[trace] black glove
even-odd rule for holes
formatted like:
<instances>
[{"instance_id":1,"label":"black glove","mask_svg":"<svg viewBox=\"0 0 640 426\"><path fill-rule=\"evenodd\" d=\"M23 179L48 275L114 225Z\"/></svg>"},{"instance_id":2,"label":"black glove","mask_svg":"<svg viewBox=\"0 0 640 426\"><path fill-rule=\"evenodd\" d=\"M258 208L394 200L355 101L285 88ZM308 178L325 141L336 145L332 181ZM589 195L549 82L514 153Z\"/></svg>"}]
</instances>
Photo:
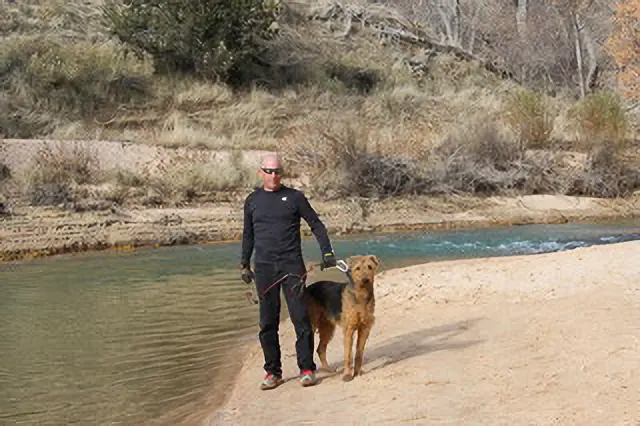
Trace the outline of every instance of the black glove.
<instances>
[{"instance_id":1,"label":"black glove","mask_svg":"<svg viewBox=\"0 0 640 426\"><path fill-rule=\"evenodd\" d=\"M333 251L332 252L326 253L323 256L322 264L321 265L321 269L330 268L330 267L334 267L337 265L335 255Z\"/></svg>"},{"instance_id":2,"label":"black glove","mask_svg":"<svg viewBox=\"0 0 640 426\"><path fill-rule=\"evenodd\" d=\"M248 266L246 266L242 268L241 275L242 280L247 284L250 284L253 280L255 276L254 274Z\"/></svg>"}]
</instances>

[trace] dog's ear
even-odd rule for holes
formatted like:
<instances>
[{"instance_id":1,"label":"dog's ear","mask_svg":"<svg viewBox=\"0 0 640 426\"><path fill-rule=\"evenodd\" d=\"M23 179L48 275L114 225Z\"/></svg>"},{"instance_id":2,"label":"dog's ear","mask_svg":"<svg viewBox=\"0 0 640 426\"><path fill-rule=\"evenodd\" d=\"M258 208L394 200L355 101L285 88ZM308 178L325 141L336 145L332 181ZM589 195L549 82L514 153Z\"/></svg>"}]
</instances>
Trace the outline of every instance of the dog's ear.
<instances>
[{"instance_id":1,"label":"dog's ear","mask_svg":"<svg viewBox=\"0 0 640 426\"><path fill-rule=\"evenodd\" d=\"M380 262L377 256L373 255L368 256L368 257L371 262L375 264L375 272L376 274L380 272Z\"/></svg>"}]
</instances>

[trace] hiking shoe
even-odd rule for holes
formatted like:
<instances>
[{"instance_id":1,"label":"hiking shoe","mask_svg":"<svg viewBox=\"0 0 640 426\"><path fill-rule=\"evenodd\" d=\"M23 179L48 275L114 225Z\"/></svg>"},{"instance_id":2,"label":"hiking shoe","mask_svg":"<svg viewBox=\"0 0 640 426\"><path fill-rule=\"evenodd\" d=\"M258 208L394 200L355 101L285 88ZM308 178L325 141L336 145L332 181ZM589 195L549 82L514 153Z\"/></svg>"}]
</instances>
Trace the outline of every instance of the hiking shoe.
<instances>
[{"instance_id":1,"label":"hiking shoe","mask_svg":"<svg viewBox=\"0 0 640 426\"><path fill-rule=\"evenodd\" d=\"M267 390L276 388L278 386L284 382L281 376L272 374L266 374L260 386L261 390Z\"/></svg>"},{"instance_id":2,"label":"hiking shoe","mask_svg":"<svg viewBox=\"0 0 640 426\"><path fill-rule=\"evenodd\" d=\"M305 387L315 385L317 382L317 380L314 372L310 370L305 370L301 372L300 381L301 385Z\"/></svg>"}]
</instances>

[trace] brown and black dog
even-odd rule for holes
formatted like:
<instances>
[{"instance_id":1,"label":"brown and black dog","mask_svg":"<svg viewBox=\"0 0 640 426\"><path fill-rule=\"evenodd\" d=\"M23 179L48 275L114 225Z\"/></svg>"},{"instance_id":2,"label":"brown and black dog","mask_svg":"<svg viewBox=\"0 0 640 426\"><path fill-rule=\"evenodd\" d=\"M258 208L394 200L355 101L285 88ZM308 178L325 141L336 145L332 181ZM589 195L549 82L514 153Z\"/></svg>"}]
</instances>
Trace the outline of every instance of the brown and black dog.
<instances>
[{"instance_id":1,"label":"brown and black dog","mask_svg":"<svg viewBox=\"0 0 640 426\"><path fill-rule=\"evenodd\" d=\"M380 261L375 255L350 257L348 262L351 281L339 282L323 280L308 285L305 290L310 318L314 332L319 331L319 341L317 350L321 363L321 368L330 371L326 356L327 347L334 334L336 326L340 326L344 333L344 364L343 381L349 381L361 373L365 345L374 323L375 304L374 289L374 282L376 274L380 271ZM354 366L352 362L352 350L354 334L357 330L358 335L357 339Z\"/></svg>"}]
</instances>

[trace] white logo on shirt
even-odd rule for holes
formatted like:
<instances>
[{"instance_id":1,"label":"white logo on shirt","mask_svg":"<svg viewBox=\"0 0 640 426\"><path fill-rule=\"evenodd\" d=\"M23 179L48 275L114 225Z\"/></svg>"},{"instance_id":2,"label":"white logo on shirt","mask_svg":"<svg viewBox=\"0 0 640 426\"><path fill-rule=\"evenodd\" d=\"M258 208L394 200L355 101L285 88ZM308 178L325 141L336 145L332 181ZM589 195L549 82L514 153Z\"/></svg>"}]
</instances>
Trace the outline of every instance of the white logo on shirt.
<instances>
[{"instance_id":1,"label":"white logo on shirt","mask_svg":"<svg viewBox=\"0 0 640 426\"><path fill-rule=\"evenodd\" d=\"M288 200L287 199L286 195L285 197L282 197L283 202L284 201Z\"/></svg>"}]
</instances>

